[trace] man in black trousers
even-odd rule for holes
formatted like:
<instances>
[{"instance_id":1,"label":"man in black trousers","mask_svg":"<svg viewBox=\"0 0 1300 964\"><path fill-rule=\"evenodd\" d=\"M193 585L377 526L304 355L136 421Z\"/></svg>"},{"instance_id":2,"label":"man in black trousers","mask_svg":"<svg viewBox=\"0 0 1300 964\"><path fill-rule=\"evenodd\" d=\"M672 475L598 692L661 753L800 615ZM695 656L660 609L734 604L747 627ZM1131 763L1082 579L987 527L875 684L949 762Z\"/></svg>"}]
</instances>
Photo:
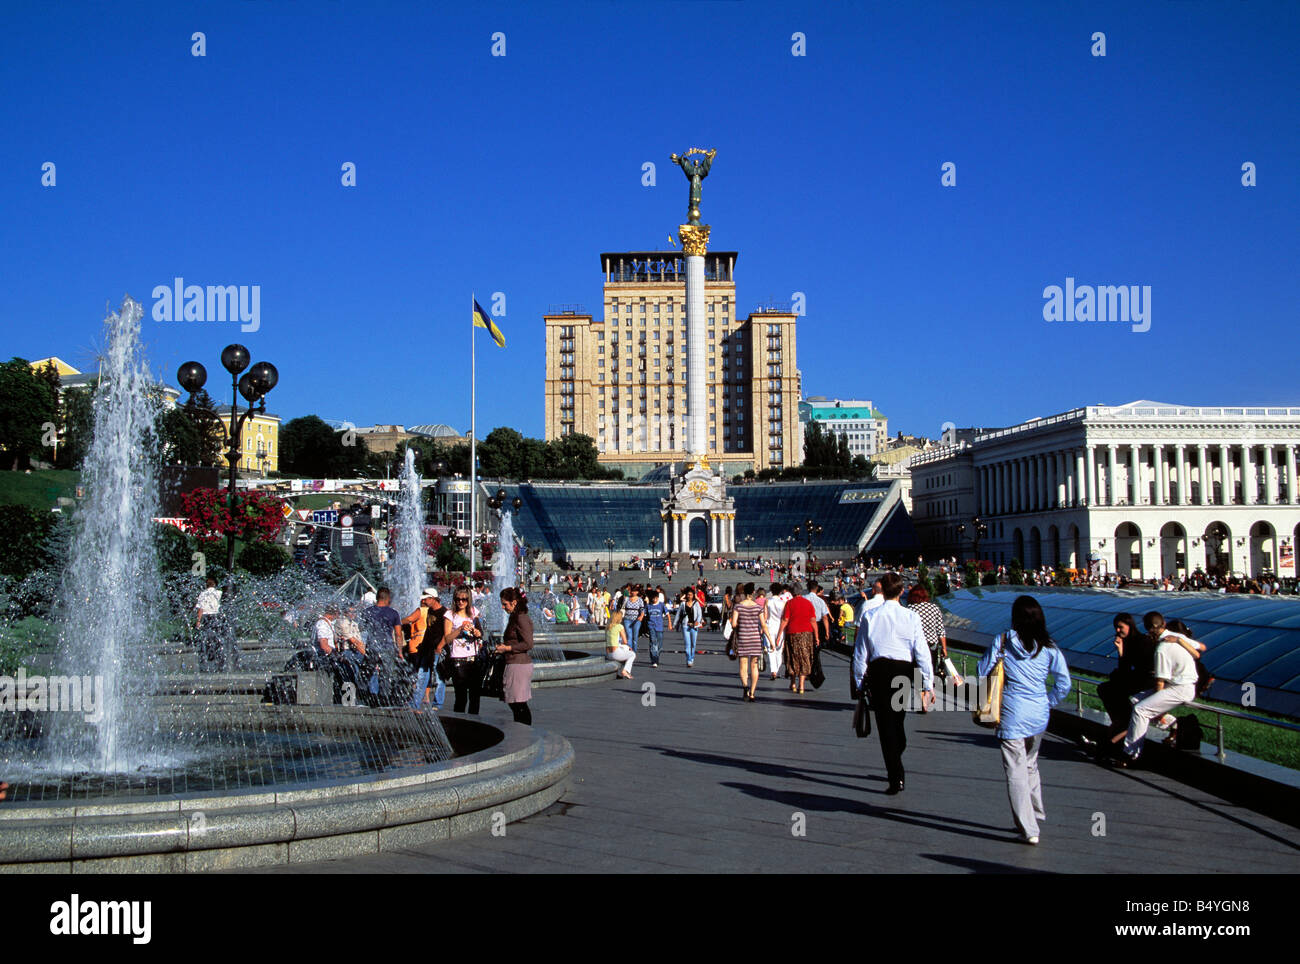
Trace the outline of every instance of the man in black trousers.
<instances>
[{"instance_id":1,"label":"man in black trousers","mask_svg":"<svg viewBox=\"0 0 1300 964\"><path fill-rule=\"evenodd\" d=\"M932 664L923 626L917 613L898 604L904 581L898 573L888 572L879 579L884 603L865 614L866 632L859 631L853 654L853 678L859 690L865 684L870 695L888 778L888 794L897 794L905 788L902 756L907 745L904 724L915 665L920 667L922 680L922 705L927 708L934 703Z\"/></svg>"}]
</instances>

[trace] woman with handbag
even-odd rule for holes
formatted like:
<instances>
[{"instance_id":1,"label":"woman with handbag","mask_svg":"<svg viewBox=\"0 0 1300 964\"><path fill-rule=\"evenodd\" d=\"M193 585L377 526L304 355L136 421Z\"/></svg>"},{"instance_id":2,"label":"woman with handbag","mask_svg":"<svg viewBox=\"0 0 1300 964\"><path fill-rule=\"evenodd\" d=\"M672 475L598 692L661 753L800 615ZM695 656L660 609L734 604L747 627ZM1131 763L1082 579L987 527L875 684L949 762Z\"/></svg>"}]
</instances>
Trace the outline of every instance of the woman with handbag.
<instances>
[{"instance_id":1,"label":"woman with handbag","mask_svg":"<svg viewBox=\"0 0 1300 964\"><path fill-rule=\"evenodd\" d=\"M450 657L451 680L455 690L454 713L479 714L481 691L481 668L477 662L482 646L482 632L472 614L470 589L463 584L454 591L452 608L445 618L446 631L438 652L448 651L443 658Z\"/></svg>"},{"instance_id":2,"label":"woman with handbag","mask_svg":"<svg viewBox=\"0 0 1300 964\"><path fill-rule=\"evenodd\" d=\"M1026 843L1034 845L1039 841L1039 824L1045 817L1037 758L1042 736L1047 728L1051 710L1069 694L1072 684L1065 658L1048 633L1042 608L1032 596L1022 595L1013 602L1010 630L998 636L980 660L978 672L982 679L1000 671L1002 675L1001 705L996 724L1012 813L1017 829ZM1050 692L1047 687L1049 676L1053 681Z\"/></svg>"},{"instance_id":3,"label":"woman with handbag","mask_svg":"<svg viewBox=\"0 0 1300 964\"><path fill-rule=\"evenodd\" d=\"M512 587L507 587L500 592L501 606L509 618L502 636L502 642L494 648L497 654L505 654L504 681L504 700L511 709L515 722L531 725L532 719L528 702L531 697L531 680L533 672L533 663L530 652L534 644L532 621L527 612L527 600L523 593Z\"/></svg>"},{"instance_id":4,"label":"woman with handbag","mask_svg":"<svg viewBox=\"0 0 1300 964\"><path fill-rule=\"evenodd\" d=\"M795 583L792 587L793 595L784 608L778 630L778 637L783 638L788 675L791 681L790 691L803 694L807 677L812 673L817 634L816 611L810 601L799 592L800 586Z\"/></svg>"}]
</instances>

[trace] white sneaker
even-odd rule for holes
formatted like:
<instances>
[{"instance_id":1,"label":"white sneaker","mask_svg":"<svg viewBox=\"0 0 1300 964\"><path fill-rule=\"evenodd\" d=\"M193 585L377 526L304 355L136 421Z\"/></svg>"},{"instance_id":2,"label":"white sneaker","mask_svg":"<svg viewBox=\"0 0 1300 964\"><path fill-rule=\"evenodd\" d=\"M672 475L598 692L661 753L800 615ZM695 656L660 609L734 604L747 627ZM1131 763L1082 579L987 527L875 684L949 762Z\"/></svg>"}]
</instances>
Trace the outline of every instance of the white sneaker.
<instances>
[{"instance_id":1,"label":"white sneaker","mask_svg":"<svg viewBox=\"0 0 1300 964\"><path fill-rule=\"evenodd\" d=\"M1037 845L1039 841L1039 836L1031 836L1026 838L1025 837L1025 842L1030 845Z\"/></svg>"}]
</instances>

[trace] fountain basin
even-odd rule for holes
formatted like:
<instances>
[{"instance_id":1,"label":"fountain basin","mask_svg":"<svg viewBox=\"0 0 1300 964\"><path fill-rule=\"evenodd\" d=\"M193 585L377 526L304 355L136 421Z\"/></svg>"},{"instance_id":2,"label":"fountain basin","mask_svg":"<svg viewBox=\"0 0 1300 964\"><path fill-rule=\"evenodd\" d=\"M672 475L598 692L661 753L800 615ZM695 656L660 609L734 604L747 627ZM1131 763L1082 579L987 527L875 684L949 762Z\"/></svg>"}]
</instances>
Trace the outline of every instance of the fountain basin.
<instances>
[{"instance_id":1,"label":"fountain basin","mask_svg":"<svg viewBox=\"0 0 1300 964\"><path fill-rule=\"evenodd\" d=\"M562 736L508 722L497 727L472 718L449 715L439 717L457 757L421 767L229 793L199 793L98 799L82 803L0 804L0 872L193 872L313 861L415 846L489 828L498 813L510 822L543 810L563 794L573 763L573 748ZM383 728L386 712L354 707L297 707L293 710L318 732L327 732L346 713L350 726ZM284 708L264 705L256 711L273 716ZM250 708L238 705L231 713L245 720Z\"/></svg>"},{"instance_id":2,"label":"fountain basin","mask_svg":"<svg viewBox=\"0 0 1300 964\"><path fill-rule=\"evenodd\" d=\"M607 682L616 677L620 665L604 657L602 645L601 655L593 655L587 651L543 644L533 646L534 662L532 686L538 688L595 684Z\"/></svg>"}]
</instances>

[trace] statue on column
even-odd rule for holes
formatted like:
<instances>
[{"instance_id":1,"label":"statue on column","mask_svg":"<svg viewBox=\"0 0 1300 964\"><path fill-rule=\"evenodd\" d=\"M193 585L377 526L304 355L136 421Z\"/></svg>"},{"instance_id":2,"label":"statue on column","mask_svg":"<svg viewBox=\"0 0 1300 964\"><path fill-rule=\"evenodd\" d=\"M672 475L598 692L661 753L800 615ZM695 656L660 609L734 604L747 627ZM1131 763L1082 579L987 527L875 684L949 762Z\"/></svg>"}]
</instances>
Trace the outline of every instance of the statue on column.
<instances>
[{"instance_id":1,"label":"statue on column","mask_svg":"<svg viewBox=\"0 0 1300 964\"><path fill-rule=\"evenodd\" d=\"M701 225L699 208L702 195L702 181L708 175L716 150L710 149L691 148L683 155L671 154L671 160L679 165L690 182L688 217L688 224L697 226ZM693 160L691 155L700 155L700 159Z\"/></svg>"}]
</instances>

